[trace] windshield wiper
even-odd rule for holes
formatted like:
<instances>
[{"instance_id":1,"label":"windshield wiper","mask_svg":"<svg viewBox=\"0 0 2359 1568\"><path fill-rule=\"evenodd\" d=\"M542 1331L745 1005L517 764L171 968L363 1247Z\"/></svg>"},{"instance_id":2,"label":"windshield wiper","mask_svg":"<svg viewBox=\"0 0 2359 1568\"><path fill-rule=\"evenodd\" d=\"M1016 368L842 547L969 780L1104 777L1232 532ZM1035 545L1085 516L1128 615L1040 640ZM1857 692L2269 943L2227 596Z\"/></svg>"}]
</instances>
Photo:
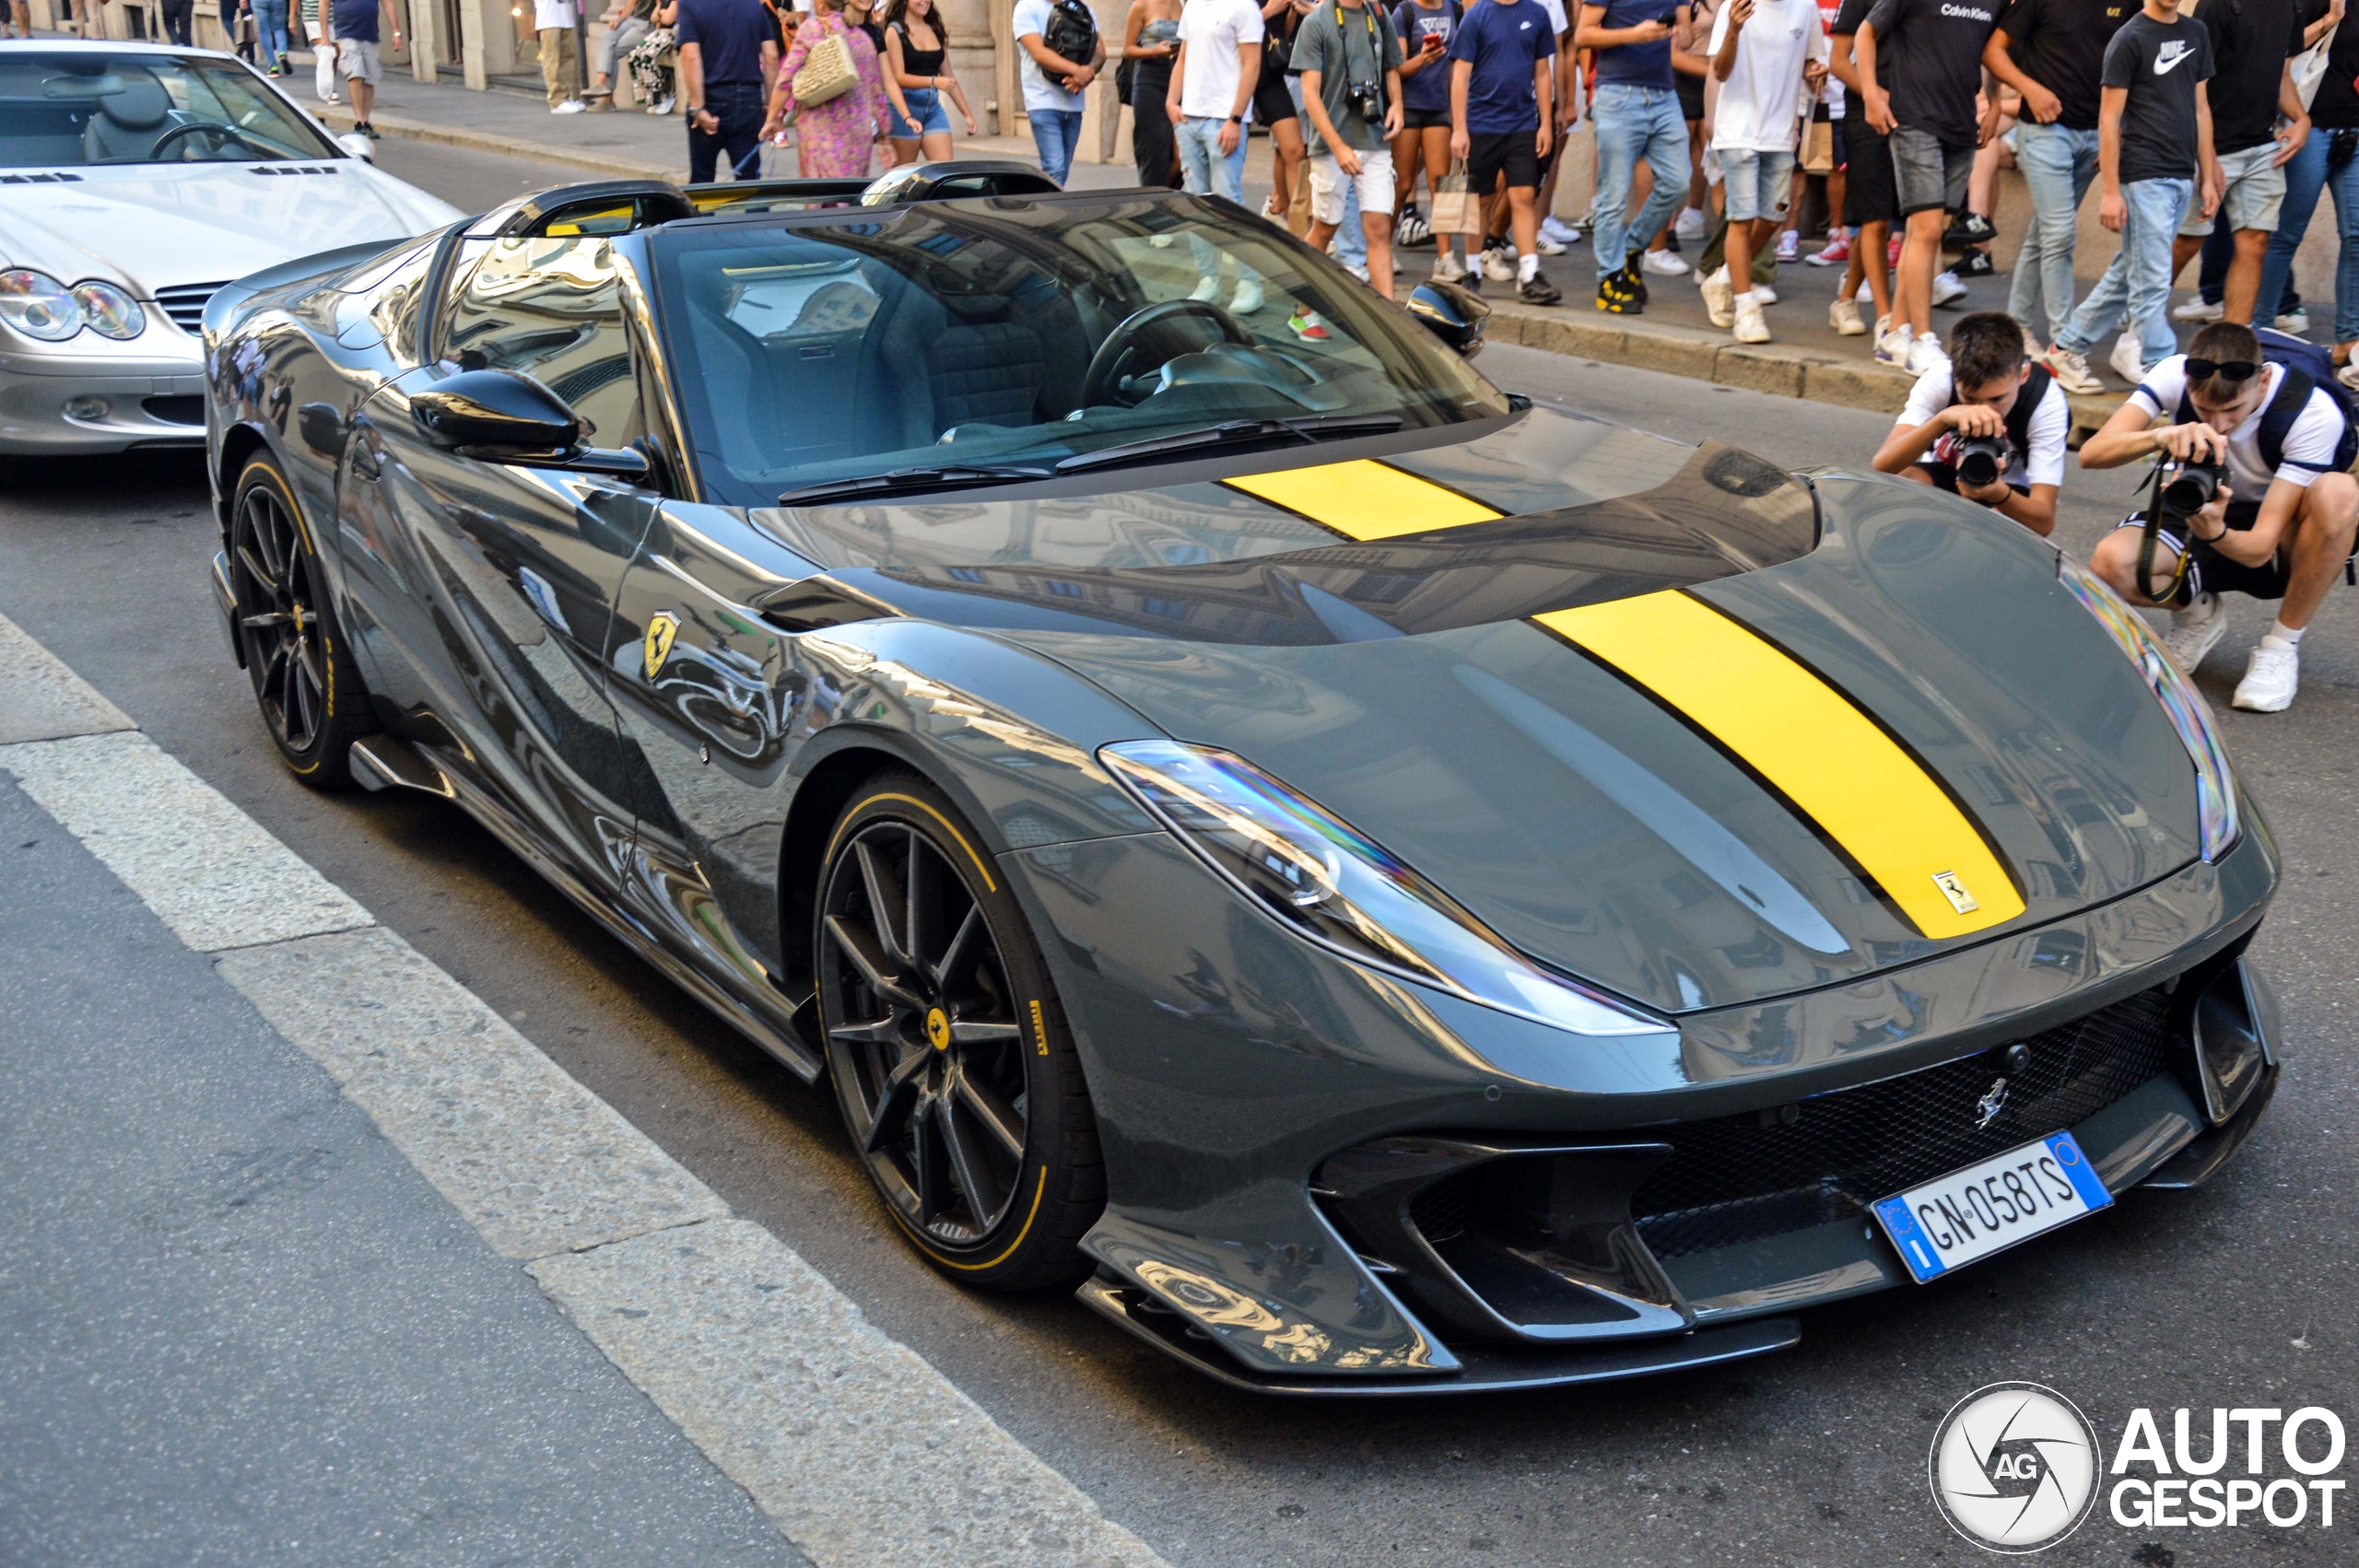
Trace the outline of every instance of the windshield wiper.
<instances>
[{"instance_id":1,"label":"windshield wiper","mask_svg":"<svg viewBox=\"0 0 2359 1568\"><path fill-rule=\"evenodd\" d=\"M1391 432L1402 427L1404 418L1399 414L1348 415L1344 414L1281 419L1271 418L1233 421L1112 446L1061 460L1055 469L1062 474L1152 458L1198 448L1237 444L1286 437L1310 441L1338 437Z\"/></svg>"},{"instance_id":2,"label":"windshield wiper","mask_svg":"<svg viewBox=\"0 0 2359 1568\"><path fill-rule=\"evenodd\" d=\"M907 467L867 475L817 482L785 491L778 497L779 505L797 505L853 497L980 486L1054 477L1053 472L1047 468L1012 465Z\"/></svg>"}]
</instances>

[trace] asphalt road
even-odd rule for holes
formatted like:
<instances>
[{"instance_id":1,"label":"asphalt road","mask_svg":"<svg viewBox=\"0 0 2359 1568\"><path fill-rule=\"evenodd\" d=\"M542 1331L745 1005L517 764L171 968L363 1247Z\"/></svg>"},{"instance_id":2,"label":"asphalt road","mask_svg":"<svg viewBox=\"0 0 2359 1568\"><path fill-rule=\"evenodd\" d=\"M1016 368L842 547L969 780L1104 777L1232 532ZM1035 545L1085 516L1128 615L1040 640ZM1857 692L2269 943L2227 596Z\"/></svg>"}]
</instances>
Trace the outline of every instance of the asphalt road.
<instances>
[{"instance_id":1,"label":"asphalt road","mask_svg":"<svg viewBox=\"0 0 2359 1568\"><path fill-rule=\"evenodd\" d=\"M1937 1518L1926 1497L1925 1446L1944 1410L1995 1379L2036 1379L2072 1396L2110 1439L2134 1406L2197 1408L2323 1405L2359 1416L2350 1194L2359 1186L2350 1037L2359 726L2359 592L2337 592L2305 646L2304 693L2289 715L2225 715L2230 747L2286 853L2290 875L2255 950L2284 996L2286 1079L2263 1129L2221 1178L2196 1194L2131 1193L2107 1213L1941 1284L1812 1314L1800 1350L1741 1367L1573 1392L1397 1404L1275 1404L1229 1393L1140 1348L1068 1300L979 1298L940 1280L891 1235L822 1092L802 1086L630 956L464 817L432 802L313 794L280 769L221 638L202 575L216 542L195 458L135 458L0 468L0 609L95 684L156 739L453 975L722 1194L819 1268L885 1330L930 1359L1018 1437L1182 1568L1376 1562L1884 1564L1978 1557ZM1865 461L1884 418L1500 347L1480 364L1496 381L1677 437L1725 439L1787 463ZM2076 1563L2336 1562L2350 1529L2130 1530L2099 1515L2045 1561ZM473 210L539 181L480 155L387 141L382 162ZM2062 537L2079 552L2128 507L2129 480L2069 474ZM2220 709L2268 614L2245 603L2201 681Z\"/></svg>"}]
</instances>

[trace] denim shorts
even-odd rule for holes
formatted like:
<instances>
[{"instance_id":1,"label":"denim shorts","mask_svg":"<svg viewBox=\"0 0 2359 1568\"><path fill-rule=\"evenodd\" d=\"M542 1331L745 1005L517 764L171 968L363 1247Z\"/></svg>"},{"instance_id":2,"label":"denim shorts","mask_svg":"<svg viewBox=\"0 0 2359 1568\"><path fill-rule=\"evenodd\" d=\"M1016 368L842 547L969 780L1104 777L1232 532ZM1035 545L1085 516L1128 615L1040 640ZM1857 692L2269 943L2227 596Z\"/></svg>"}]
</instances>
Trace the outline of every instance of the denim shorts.
<instances>
[{"instance_id":1,"label":"denim shorts","mask_svg":"<svg viewBox=\"0 0 2359 1568\"><path fill-rule=\"evenodd\" d=\"M891 136L904 140L917 140L926 134L950 134L951 125L938 89L921 89L903 88L903 97L910 114L907 118L887 109L892 121Z\"/></svg>"},{"instance_id":2,"label":"denim shorts","mask_svg":"<svg viewBox=\"0 0 2359 1568\"><path fill-rule=\"evenodd\" d=\"M2210 236L2219 219L2224 218L2231 230L2249 229L2272 232L2276 229L2286 184L2284 169L2274 161L2279 145L2272 139L2249 148L2220 155L2217 160L2226 185L2220 207L2212 218L2202 217L2200 201L2191 203L2178 233L2186 237Z\"/></svg>"},{"instance_id":3,"label":"denim shorts","mask_svg":"<svg viewBox=\"0 0 2359 1568\"><path fill-rule=\"evenodd\" d=\"M1899 215L1904 219L1917 212L1942 209L1955 211L1965 207L1976 146L1971 139L1961 144L1948 143L1916 126L1898 124L1889 135Z\"/></svg>"},{"instance_id":4,"label":"denim shorts","mask_svg":"<svg viewBox=\"0 0 2359 1568\"><path fill-rule=\"evenodd\" d=\"M1727 218L1731 223L1777 218L1782 216L1789 201L1795 157L1792 151L1763 151L1741 148L1718 149L1723 174Z\"/></svg>"}]
</instances>

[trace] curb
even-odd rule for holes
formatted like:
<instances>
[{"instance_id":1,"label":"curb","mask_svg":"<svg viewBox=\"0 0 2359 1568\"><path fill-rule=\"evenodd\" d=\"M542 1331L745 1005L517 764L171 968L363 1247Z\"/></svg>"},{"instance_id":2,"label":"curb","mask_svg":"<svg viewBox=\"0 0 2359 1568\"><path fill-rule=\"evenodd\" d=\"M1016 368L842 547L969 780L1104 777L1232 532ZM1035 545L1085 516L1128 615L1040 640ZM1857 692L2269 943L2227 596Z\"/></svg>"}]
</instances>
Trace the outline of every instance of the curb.
<instances>
[{"instance_id":1,"label":"curb","mask_svg":"<svg viewBox=\"0 0 2359 1568\"><path fill-rule=\"evenodd\" d=\"M685 158L678 164L635 158L626 155L585 152L574 147L463 130L380 115L371 122L386 136L435 143L469 150L570 167L620 178L648 178L681 181L685 177ZM354 119L348 105L316 106L311 112L337 132L349 131Z\"/></svg>"},{"instance_id":2,"label":"curb","mask_svg":"<svg viewBox=\"0 0 2359 1568\"><path fill-rule=\"evenodd\" d=\"M1501 301L1493 304L1492 333L1496 340L1593 361L1660 372L1809 402L1886 413L1901 409L1916 379L1907 372L1867 358L1846 357L1816 349L1773 345L1742 345L1717 332L1676 326L1587 320L1554 310ZM2069 396L2075 441L2100 427L2119 405L2123 395Z\"/></svg>"}]
</instances>

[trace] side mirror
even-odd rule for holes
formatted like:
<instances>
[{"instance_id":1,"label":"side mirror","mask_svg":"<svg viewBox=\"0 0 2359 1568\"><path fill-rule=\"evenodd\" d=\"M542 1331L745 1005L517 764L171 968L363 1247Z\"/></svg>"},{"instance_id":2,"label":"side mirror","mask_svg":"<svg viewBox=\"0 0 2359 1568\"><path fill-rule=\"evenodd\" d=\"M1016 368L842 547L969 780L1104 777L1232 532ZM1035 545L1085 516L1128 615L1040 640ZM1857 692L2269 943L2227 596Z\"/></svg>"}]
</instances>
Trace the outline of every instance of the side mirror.
<instances>
[{"instance_id":1,"label":"side mirror","mask_svg":"<svg viewBox=\"0 0 2359 1568\"><path fill-rule=\"evenodd\" d=\"M494 461L516 461L528 454L554 460L570 454L580 445L581 421L564 403L540 382L511 370L470 370L454 374L410 397L411 416L436 446Z\"/></svg>"},{"instance_id":2,"label":"side mirror","mask_svg":"<svg viewBox=\"0 0 2359 1568\"><path fill-rule=\"evenodd\" d=\"M1490 306L1482 297L1461 286L1429 279L1413 289L1403 308L1462 357L1472 359L1482 350Z\"/></svg>"},{"instance_id":3,"label":"side mirror","mask_svg":"<svg viewBox=\"0 0 2359 1568\"><path fill-rule=\"evenodd\" d=\"M373 164L373 150L369 138L357 133L347 133L335 138L336 145L351 157Z\"/></svg>"}]
</instances>

